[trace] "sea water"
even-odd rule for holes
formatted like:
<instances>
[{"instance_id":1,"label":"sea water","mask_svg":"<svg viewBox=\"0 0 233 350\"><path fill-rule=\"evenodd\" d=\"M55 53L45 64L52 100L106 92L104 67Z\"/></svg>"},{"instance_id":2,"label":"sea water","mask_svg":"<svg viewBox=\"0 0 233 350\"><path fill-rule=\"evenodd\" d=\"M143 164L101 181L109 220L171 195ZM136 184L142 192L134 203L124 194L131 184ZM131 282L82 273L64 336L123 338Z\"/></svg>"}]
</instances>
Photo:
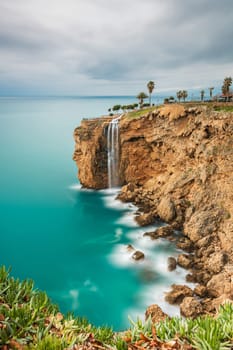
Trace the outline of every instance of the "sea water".
<instances>
[{"instance_id":1,"label":"sea water","mask_svg":"<svg viewBox=\"0 0 233 350\"><path fill-rule=\"evenodd\" d=\"M153 241L142 236L145 230L137 226L134 220L135 208L132 204L124 204L116 200L117 190L93 191L82 189L76 176L77 170L72 158L74 148L73 131L83 117L97 117L106 113L107 109L118 103L126 104L136 102L131 97L35 98L24 98L0 98L0 160L1 164L0 181L0 263L12 268L12 276L22 279L29 278L34 279L36 288L46 291L53 302L59 305L62 312L73 311L77 316L85 317L96 325L110 325L116 330L122 330L129 326L128 315L132 318L143 317L146 307L153 303L158 303L171 314L178 313L177 309L164 303L164 291L168 290L171 283L184 281L184 271L178 268L174 273L167 270L167 257L178 253L171 242L164 240ZM132 252L127 251L128 243L145 253L145 261L136 263L131 259ZM146 230L156 229L154 225Z\"/></svg>"}]
</instances>

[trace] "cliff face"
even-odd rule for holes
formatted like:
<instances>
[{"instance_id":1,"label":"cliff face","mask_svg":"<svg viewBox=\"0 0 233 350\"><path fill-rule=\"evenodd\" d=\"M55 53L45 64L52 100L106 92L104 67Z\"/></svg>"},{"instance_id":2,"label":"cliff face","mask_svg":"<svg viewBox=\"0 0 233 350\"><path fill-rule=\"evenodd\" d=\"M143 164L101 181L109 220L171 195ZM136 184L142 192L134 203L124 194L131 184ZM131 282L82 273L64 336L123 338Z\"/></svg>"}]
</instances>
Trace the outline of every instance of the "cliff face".
<instances>
[{"instance_id":1,"label":"cliff face","mask_svg":"<svg viewBox=\"0 0 233 350\"><path fill-rule=\"evenodd\" d=\"M200 269L206 273L206 284L210 283L215 274L212 267L217 253L224 251L221 272L227 282L228 298L233 292L233 270L231 266L233 249L233 113L227 112L218 112L206 107L186 107L179 105L167 105L144 115L136 117L124 115L120 121L120 144L121 148L120 163L120 176L123 187L120 199L127 201L132 201L143 206L145 212L149 213L154 217L158 216L163 220L170 223L171 227L182 229L184 233L194 244L199 262ZM107 162L106 139L106 127L109 121L104 118L91 121L83 121L81 126L75 130L75 136L76 148L74 158L78 165L80 182L86 187L97 189L107 187ZM223 295L227 291L221 290L217 296Z\"/></svg>"},{"instance_id":2,"label":"cliff face","mask_svg":"<svg viewBox=\"0 0 233 350\"><path fill-rule=\"evenodd\" d=\"M97 189L106 188L108 185L107 162L107 129L109 122L112 119L107 117L103 117L99 119L87 120L83 120L80 127L77 127L74 132L75 144L75 151L73 157L77 164L78 168L78 176L82 185L87 188L92 188Z\"/></svg>"}]
</instances>

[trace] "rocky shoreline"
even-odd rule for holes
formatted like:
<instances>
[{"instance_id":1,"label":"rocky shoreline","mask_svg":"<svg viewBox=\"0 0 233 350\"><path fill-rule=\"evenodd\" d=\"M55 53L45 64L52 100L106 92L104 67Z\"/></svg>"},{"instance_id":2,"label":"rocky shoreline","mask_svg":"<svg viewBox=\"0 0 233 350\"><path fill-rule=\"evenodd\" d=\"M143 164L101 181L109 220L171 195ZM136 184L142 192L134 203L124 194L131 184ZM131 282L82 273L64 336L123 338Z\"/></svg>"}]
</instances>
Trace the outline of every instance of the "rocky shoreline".
<instances>
[{"instance_id":1,"label":"rocky shoreline","mask_svg":"<svg viewBox=\"0 0 233 350\"><path fill-rule=\"evenodd\" d=\"M171 291L166 296L167 301L180 305L181 314L188 317L193 317L205 313L215 313L216 308L225 300L233 300L233 198L233 112L215 111L213 106L191 106L179 104L157 108L139 116L125 115L120 122L120 144L121 148L120 167L120 179L123 186L118 198L126 202L131 202L137 205L140 209L136 219L140 225L145 226L152 223L159 218L169 224L166 228L147 233L152 240L162 236L168 239L174 239L174 230L180 230L184 236L179 236L176 245L187 253L179 255L176 261L171 259L168 264L172 269L177 264L187 269L187 282L193 282L198 285L192 290L186 286L173 285ZM110 119L107 117L83 122L75 131L74 135L76 144L74 158L78 165L80 182L86 187L98 189L107 187L107 171L106 130Z\"/></svg>"}]
</instances>

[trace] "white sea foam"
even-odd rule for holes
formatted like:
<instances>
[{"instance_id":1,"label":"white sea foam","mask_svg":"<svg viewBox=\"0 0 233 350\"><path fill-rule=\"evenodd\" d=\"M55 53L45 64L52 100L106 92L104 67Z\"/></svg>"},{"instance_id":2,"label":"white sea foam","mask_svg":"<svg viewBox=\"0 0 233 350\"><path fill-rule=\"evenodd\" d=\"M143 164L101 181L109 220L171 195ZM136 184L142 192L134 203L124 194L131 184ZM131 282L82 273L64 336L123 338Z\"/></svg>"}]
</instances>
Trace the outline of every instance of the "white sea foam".
<instances>
[{"instance_id":1,"label":"white sea foam","mask_svg":"<svg viewBox=\"0 0 233 350\"><path fill-rule=\"evenodd\" d=\"M78 183L74 184L73 184L68 187L70 189L76 191L91 192L95 191L93 189L89 189L85 188L80 184L76 184Z\"/></svg>"},{"instance_id":2,"label":"white sea foam","mask_svg":"<svg viewBox=\"0 0 233 350\"><path fill-rule=\"evenodd\" d=\"M134 262L130 257L133 253L128 251L127 248L128 247L124 244L116 244L113 249L113 250L109 256L108 255L109 262L119 267L126 267L133 266Z\"/></svg>"},{"instance_id":3,"label":"white sea foam","mask_svg":"<svg viewBox=\"0 0 233 350\"><path fill-rule=\"evenodd\" d=\"M88 279L88 281L87 279L84 283L84 287L88 289L88 290L92 292L96 292L98 291L98 287Z\"/></svg>"},{"instance_id":4,"label":"white sea foam","mask_svg":"<svg viewBox=\"0 0 233 350\"><path fill-rule=\"evenodd\" d=\"M137 227L139 226L135 220L135 218L133 214L131 213L133 212L128 212L126 213L120 218L116 221L116 224L123 225L127 227Z\"/></svg>"},{"instance_id":5,"label":"white sea foam","mask_svg":"<svg viewBox=\"0 0 233 350\"><path fill-rule=\"evenodd\" d=\"M140 250L145 254L145 258L139 262L136 262L132 259L133 251L129 251L126 244L119 244L114 247L112 252L108 258L111 263L121 268L133 268L138 274L138 278L146 280L140 284L144 285L139 293L135 295L135 308L126 309L125 318L129 315L132 319L136 320L137 317L144 319L144 314L147 307L152 304L156 304L160 306L164 312L171 316L179 315L180 313L178 306L171 305L164 300L165 292L169 292L171 284L184 284L188 285L192 288L194 288L195 284L185 282L185 278L187 271L179 266L173 271L168 271L168 257L172 256L176 257L179 253L179 250L172 249L172 243L163 238L155 240L151 240L149 237L143 236L144 228L139 228L127 234L127 237L132 239L130 243L135 250Z\"/></svg>"},{"instance_id":6,"label":"white sea foam","mask_svg":"<svg viewBox=\"0 0 233 350\"><path fill-rule=\"evenodd\" d=\"M79 291L76 289L70 289L69 292L69 294L72 300L72 308L73 310L77 310L79 305L78 299L79 297Z\"/></svg>"},{"instance_id":7,"label":"white sea foam","mask_svg":"<svg viewBox=\"0 0 233 350\"><path fill-rule=\"evenodd\" d=\"M137 211L137 207L130 203L125 203L115 198L119 192L119 188L118 190L114 189L108 189L99 191L105 195L102 198L106 207L109 208L118 210L123 211L121 210L126 210L132 213Z\"/></svg>"}]
</instances>

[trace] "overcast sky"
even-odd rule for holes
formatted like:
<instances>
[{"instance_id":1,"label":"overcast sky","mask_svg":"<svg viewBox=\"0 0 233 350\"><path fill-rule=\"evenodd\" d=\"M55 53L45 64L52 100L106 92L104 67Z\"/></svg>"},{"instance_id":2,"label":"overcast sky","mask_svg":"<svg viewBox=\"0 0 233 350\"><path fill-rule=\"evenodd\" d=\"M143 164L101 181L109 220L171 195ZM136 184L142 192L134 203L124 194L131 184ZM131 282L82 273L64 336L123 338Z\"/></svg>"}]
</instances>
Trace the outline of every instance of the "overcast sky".
<instances>
[{"instance_id":1,"label":"overcast sky","mask_svg":"<svg viewBox=\"0 0 233 350\"><path fill-rule=\"evenodd\" d=\"M0 0L0 94L12 95L16 94L107 95L133 95L145 90L147 81L154 80L157 91L220 86L225 76L233 76L233 0Z\"/></svg>"}]
</instances>

